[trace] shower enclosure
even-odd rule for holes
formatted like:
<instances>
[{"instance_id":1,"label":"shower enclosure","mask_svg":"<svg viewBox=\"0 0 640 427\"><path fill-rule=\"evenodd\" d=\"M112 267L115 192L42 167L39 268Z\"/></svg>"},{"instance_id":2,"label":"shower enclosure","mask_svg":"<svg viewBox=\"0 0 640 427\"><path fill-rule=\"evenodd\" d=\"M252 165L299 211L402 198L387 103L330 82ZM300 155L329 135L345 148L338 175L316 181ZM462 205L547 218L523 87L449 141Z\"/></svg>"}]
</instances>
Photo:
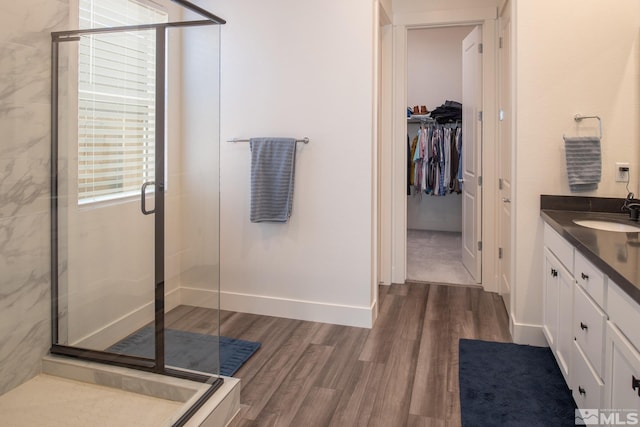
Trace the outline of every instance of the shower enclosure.
<instances>
[{"instance_id":1,"label":"shower enclosure","mask_svg":"<svg viewBox=\"0 0 640 427\"><path fill-rule=\"evenodd\" d=\"M52 33L52 185L51 209L52 353L189 379L211 384L211 394L222 383L217 338L219 334L219 63L220 27L225 21L187 1L111 0L79 0L78 16L79 30ZM180 367L167 354L188 355L194 349L167 339L170 328L207 336L206 369ZM127 340L140 344L137 349L126 344Z\"/></svg>"}]
</instances>

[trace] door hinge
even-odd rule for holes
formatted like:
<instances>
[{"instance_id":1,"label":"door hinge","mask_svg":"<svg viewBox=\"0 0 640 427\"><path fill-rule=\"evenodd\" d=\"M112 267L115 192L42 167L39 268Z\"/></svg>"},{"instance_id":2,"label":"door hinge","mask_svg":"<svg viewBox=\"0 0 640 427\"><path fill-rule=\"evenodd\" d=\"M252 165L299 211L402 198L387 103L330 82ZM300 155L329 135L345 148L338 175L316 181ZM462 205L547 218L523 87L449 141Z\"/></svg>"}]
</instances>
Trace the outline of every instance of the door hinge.
<instances>
[{"instance_id":1,"label":"door hinge","mask_svg":"<svg viewBox=\"0 0 640 427\"><path fill-rule=\"evenodd\" d=\"M482 186L483 182L482 176L479 176L478 179L478 186Z\"/></svg>"},{"instance_id":2,"label":"door hinge","mask_svg":"<svg viewBox=\"0 0 640 427\"><path fill-rule=\"evenodd\" d=\"M478 120L481 121L483 120L483 113L484 112L480 111L478 113Z\"/></svg>"},{"instance_id":3,"label":"door hinge","mask_svg":"<svg viewBox=\"0 0 640 427\"><path fill-rule=\"evenodd\" d=\"M478 241L477 243L478 251L482 251L482 241Z\"/></svg>"},{"instance_id":4,"label":"door hinge","mask_svg":"<svg viewBox=\"0 0 640 427\"><path fill-rule=\"evenodd\" d=\"M499 48L502 48L503 46L503 38L501 37L499 37Z\"/></svg>"},{"instance_id":5,"label":"door hinge","mask_svg":"<svg viewBox=\"0 0 640 427\"><path fill-rule=\"evenodd\" d=\"M501 178L499 178L499 189L502 190L503 188L503 179Z\"/></svg>"},{"instance_id":6,"label":"door hinge","mask_svg":"<svg viewBox=\"0 0 640 427\"><path fill-rule=\"evenodd\" d=\"M503 258L503 248L498 248L498 258L501 259Z\"/></svg>"},{"instance_id":7,"label":"door hinge","mask_svg":"<svg viewBox=\"0 0 640 427\"><path fill-rule=\"evenodd\" d=\"M483 45L484 44L480 43L478 45L478 53L482 54L483 52Z\"/></svg>"}]
</instances>

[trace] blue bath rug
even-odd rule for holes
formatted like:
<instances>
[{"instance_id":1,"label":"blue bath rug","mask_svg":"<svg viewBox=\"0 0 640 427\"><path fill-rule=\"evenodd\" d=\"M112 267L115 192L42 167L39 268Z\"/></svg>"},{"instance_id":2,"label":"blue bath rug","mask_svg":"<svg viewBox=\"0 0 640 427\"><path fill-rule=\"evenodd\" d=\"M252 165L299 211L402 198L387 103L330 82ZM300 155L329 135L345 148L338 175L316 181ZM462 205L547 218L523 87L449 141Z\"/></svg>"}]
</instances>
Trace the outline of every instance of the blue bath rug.
<instances>
[{"instance_id":1,"label":"blue bath rug","mask_svg":"<svg viewBox=\"0 0 640 427\"><path fill-rule=\"evenodd\" d=\"M459 370L461 417L463 427L484 426L574 426L576 405L551 351L548 347L542 347L464 339L459 340Z\"/></svg>"},{"instance_id":2,"label":"blue bath rug","mask_svg":"<svg viewBox=\"0 0 640 427\"><path fill-rule=\"evenodd\" d=\"M217 370L217 359L211 356L219 347L220 355L220 375L231 376L259 349L260 343L224 337L219 337L177 330L165 329L165 355L166 365L215 374ZM153 327L145 327L107 349L110 352L150 358L154 358L155 348L154 331Z\"/></svg>"}]
</instances>

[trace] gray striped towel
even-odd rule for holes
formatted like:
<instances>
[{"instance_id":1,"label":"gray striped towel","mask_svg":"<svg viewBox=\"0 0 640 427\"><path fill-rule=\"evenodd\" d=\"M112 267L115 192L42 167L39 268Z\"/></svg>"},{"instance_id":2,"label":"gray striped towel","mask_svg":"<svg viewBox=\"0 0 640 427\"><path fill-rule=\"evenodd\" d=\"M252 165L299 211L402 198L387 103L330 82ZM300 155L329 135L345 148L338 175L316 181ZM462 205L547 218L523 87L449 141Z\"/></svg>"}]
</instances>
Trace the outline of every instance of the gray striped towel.
<instances>
[{"instance_id":1,"label":"gray striped towel","mask_svg":"<svg viewBox=\"0 0 640 427\"><path fill-rule=\"evenodd\" d=\"M597 137L564 137L567 173L570 190L576 192L596 190L601 179L601 150L600 139Z\"/></svg>"},{"instance_id":2,"label":"gray striped towel","mask_svg":"<svg viewBox=\"0 0 640 427\"><path fill-rule=\"evenodd\" d=\"M251 156L251 194L250 221L254 223L265 222L275 222L286 223L291 215L293 199L295 164L296 142L295 138L250 138Z\"/></svg>"}]
</instances>

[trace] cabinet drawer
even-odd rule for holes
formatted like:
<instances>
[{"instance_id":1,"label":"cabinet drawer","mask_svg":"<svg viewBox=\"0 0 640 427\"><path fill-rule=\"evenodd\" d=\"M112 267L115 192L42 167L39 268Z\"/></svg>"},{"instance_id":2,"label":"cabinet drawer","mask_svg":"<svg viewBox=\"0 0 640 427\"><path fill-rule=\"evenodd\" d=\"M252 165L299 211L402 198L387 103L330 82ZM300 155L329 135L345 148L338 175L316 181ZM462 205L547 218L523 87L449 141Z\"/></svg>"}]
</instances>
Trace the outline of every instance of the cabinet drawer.
<instances>
[{"instance_id":1,"label":"cabinet drawer","mask_svg":"<svg viewBox=\"0 0 640 427\"><path fill-rule=\"evenodd\" d=\"M575 256L575 261L574 276L576 280L587 292L602 309L606 308L605 303L605 277L603 273L592 264L580 253L576 251Z\"/></svg>"},{"instance_id":2,"label":"cabinet drawer","mask_svg":"<svg viewBox=\"0 0 640 427\"><path fill-rule=\"evenodd\" d=\"M596 373L602 378L603 376L603 368L604 333L607 316L589 297L579 285L575 285L574 302L573 330L575 335L576 341L584 352L587 358L591 363Z\"/></svg>"},{"instance_id":3,"label":"cabinet drawer","mask_svg":"<svg viewBox=\"0 0 640 427\"><path fill-rule=\"evenodd\" d=\"M570 244L553 229L549 224L545 223L544 226L544 244L570 272L574 270L574 247Z\"/></svg>"},{"instance_id":4,"label":"cabinet drawer","mask_svg":"<svg viewBox=\"0 0 640 427\"><path fill-rule=\"evenodd\" d=\"M578 344L574 341L573 357L572 370L573 368L572 379L572 394L577 406L582 409L598 409L602 407L602 401L604 385L598 376L591 368Z\"/></svg>"},{"instance_id":5,"label":"cabinet drawer","mask_svg":"<svg viewBox=\"0 0 640 427\"><path fill-rule=\"evenodd\" d=\"M629 296L613 282L609 280L607 294L607 298L608 312L611 322L615 324L637 350L640 350L640 305Z\"/></svg>"}]
</instances>

